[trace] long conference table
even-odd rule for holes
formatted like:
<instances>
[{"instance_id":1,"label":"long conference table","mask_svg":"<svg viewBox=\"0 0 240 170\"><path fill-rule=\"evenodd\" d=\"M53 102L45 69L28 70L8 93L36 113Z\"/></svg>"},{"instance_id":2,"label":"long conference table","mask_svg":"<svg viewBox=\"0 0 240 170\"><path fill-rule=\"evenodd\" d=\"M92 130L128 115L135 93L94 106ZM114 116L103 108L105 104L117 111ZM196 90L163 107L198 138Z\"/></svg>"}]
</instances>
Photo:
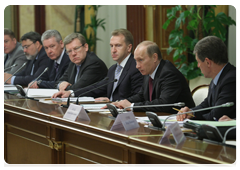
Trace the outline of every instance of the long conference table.
<instances>
[{"instance_id":1,"label":"long conference table","mask_svg":"<svg viewBox=\"0 0 240 170\"><path fill-rule=\"evenodd\" d=\"M209 143L199 140L187 137L184 143L180 145L176 144L174 138L170 136L170 144L159 144L164 132L148 128L141 123L139 128L127 131L120 129L113 131L110 130L114 122L108 115L93 112L87 113L91 121L70 121L62 118L67 109L60 106L60 103L52 104L48 104L29 99L21 98L15 95L4 94L4 157L6 162L10 164L233 164L236 160L236 148ZM145 116L145 113L134 113L135 116ZM158 113L158 115L168 115L165 113Z\"/></svg>"}]
</instances>

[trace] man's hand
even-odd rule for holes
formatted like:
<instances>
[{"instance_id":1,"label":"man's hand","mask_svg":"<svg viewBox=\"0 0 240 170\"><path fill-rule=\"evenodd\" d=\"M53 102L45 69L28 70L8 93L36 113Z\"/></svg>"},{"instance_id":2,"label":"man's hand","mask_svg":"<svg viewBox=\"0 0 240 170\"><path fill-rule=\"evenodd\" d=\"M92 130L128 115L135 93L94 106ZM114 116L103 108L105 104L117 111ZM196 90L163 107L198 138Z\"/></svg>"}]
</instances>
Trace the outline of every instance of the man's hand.
<instances>
[{"instance_id":1,"label":"man's hand","mask_svg":"<svg viewBox=\"0 0 240 170\"><path fill-rule=\"evenodd\" d=\"M105 97L98 97L100 98L95 98L95 102L109 102L109 98Z\"/></svg>"},{"instance_id":2,"label":"man's hand","mask_svg":"<svg viewBox=\"0 0 240 170\"><path fill-rule=\"evenodd\" d=\"M71 93L71 91L60 91L54 94L53 95L51 98L55 98L60 97L61 98L65 98L69 97L69 96Z\"/></svg>"},{"instance_id":3,"label":"man's hand","mask_svg":"<svg viewBox=\"0 0 240 170\"><path fill-rule=\"evenodd\" d=\"M114 105L119 108L122 109L127 108L125 107L130 107L131 105L131 104L128 100L124 99L126 100L122 100L119 102L115 102Z\"/></svg>"},{"instance_id":4,"label":"man's hand","mask_svg":"<svg viewBox=\"0 0 240 170\"><path fill-rule=\"evenodd\" d=\"M9 84L11 84L11 79L8 78L11 77L12 75L13 74L5 73L4 74L4 82L8 79L9 79L6 83Z\"/></svg>"},{"instance_id":5,"label":"man's hand","mask_svg":"<svg viewBox=\"0 0 240 170\"><path fill-rule=\"evenodd\" d=\"M31 82L28 84L29 89L30 88L39 88L37 84L37 81L35 81L32 85L30 84L33 82ZM32 86L30 87L29 86L30 86L31 85Z\"/></svg>"},{"instance_id":6,"label":"man's hand","mask_svg":"<svg viewBox=\"0 0 240 170\"><path fill-rule=\"evenodd\" d=\"M178 115L176 118L177 118L177 121L182 121L187 118L189 119L189 118L193 117L193 114L191 113L187 114ZM192 110L187 107L183 107L185 108L181 108L181 109L178 113L178 114L191 111Z\"/></svg>"},{"instance_id":7,"label":"man's hand","mask_svg":"<svg viewBox=\"0 0 240 170\"><path fill-rule=\"evenodd\" d=\"M221 121L229 121L234 120L232 119L225 115L224 115L218 120Z\"/></svg>"},{"instance_id":8,"label":"man's hand","mask_svg":"<svg viewBox=\"0 0 240 170\"><path fill-rule=\"evenodd\" d=\"M64 81L65 82L60 83L59 87L59 91L63 91L70 85L72 85L68 82Z\"/></svg>"}]
</instances>

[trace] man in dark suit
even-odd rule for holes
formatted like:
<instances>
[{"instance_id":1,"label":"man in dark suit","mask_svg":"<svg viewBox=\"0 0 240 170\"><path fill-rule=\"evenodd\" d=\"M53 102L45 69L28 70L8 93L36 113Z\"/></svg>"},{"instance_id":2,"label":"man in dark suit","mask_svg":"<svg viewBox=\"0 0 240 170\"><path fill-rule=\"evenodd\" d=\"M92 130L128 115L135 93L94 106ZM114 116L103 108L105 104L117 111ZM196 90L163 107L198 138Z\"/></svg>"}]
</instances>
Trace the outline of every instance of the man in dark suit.
<instances>
[{"instance_id":1,"label":"man in dark suit","mask_svg":"<svg viewBox=\"0 0 240 170\"><path fill-rule=\"evenodd\" d=\"M7 70L3 72L5 72L11 74L15 73L27 60L27 59L23 51L21 44L18 42L17 41L14 34L10 29L4 28L4 69L6 69ZM18 65L14 67L10 67L14 65L15 64L17 64Z\"/></svg>"},{"instance_id":2,"label":"man in dark suit","mask_svg":"<svg viewBox=\"0 0 240 170\"><path fill-rule=\"evenodd\" d=\"M226 115L230 118L236 118L236 68L228 62L227 48L223 41L219 38L215 36L208 36L199 41L195 46L194 51L195 56L196 54L196 59L198 63L198 66L203 74L207 78L212 78L209 88L208 96L201 104L193 108L185 107L181 109L181 112L191 111L192 109L193 113L190 115L179 115L176 120L182 120L186 118L190 118L194 115L193 119L202 120L219 120L222 116ZM227 103L228 102L234 102L234 106L228 107L218 108L194 113L194 110L215 106Z\"/></svg>"},{"instance_id":3,"label":"man in dark suit","mask_svg":"<svg viewBox=\"0 0 240 170\"><path fill-rule=\"evenodd\" d=\"M26 65L23 71L20 72L10 78L11 74L6 74L5 72L4 76L5 82L9 77L10 79L5 83L17 85L18 84L25 86L26 86L32 81L38 77L45 69L48 65L49 60L43 47L42 46L41 40L41 36L39 33L35 32L28 32L21 37L22 45L22 47L26 56L28 60Z\"/></svg>"},{"instance_id":4,"label":"man in dark suit","mask_svg":"<svg viewBox=\"0 0 240 170\"><path fill-rule=\"evenodd\" d=\"M43 33L41 38L43 46L47 54L47 55L51 60L48 65L49 70L48 71L46 75L41 76L39 80L34 82L29 83L28 87L33 88L47 88L51 89L55 88L55 84L57 80L61 77L67 68L70 62L69 57L65 52L64 46L61 35L60 34L57 30L48 30Z\"/></svg>"},{"instance_id":5,"label":"man in dark suit","mask_svg":"<svg viewBox=\"0 0 240 170\"><path fill-rule=\"evenodd\" d=\"M56 84L56 89L57 87L60 91L77 89L78 88L82 88L98 81L102 80L107 74L108 69L107 68L104 62L93 53L88 51L88 45L83 35L78 33L73 33L69 35L64 39L64 44L66 49L66 53L68 54L71 61L67 69L63 75Z\"/></svg>"},{"instance_id":6,"label":"man in dark suit","mask_svg":"<svg viewBox=\"0 0 240 170\"><path fill-rule=\"evenodd\" d=\"M144 77L143 84L139 93L119 102L112 103L119 108L124 108L132 106L154 105L163 104L170 104L178 102L184 102L186 105L195 106L189 87L183 75L179 71L171 62L167 60L163 60L161 54L159 47L153 42L149 41L145 41L140 43L135 50L134 55L137 64L136 67L141 73ZM133 108L133 111L141 112L146 111L160 112L175 113L172 107L147 107L143 108Z\"/></svg>"},{"instance_id":7,"label":"man in dark suit","mask_svg":"<svg viewBox=\"0 0 240 170\"><path fill-rule=\"evenodd\" d=\"M110 41L111 53L113 60L117 62L116 64L112 65L109 69L107 76L110 79L106 80L105 79L94 85L90 86L81 90L77 89L73 91L76 97L85 92L89 91L92 89L102 86L102 87L91 92L85 94L84 96L90 96L94 97L96 101L107 101L111 100L112 101L121 100L126 98L137 93L140 89L141 85L142 85L143 77L140 72L136 68L136 63L132 54L133 50L133 38L132 33L125 29L117 29L112 32L112 35ZM63 91L65 92L60 92L56 95L63 97L68 97L71 92L69 91ZM112 81L117 78L118 80L116 84ZM117 68L122 68L118 73ZM57 96L52 96L55 97Z\"/></svg>"}]
</instances>

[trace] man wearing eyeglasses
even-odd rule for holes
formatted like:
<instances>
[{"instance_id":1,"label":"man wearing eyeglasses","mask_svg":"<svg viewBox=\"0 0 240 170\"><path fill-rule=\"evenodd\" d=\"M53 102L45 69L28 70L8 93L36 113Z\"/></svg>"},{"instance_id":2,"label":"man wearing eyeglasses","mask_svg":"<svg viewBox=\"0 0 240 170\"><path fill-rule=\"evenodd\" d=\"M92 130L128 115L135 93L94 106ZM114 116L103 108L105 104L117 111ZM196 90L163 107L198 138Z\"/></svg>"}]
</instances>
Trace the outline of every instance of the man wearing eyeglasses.
<instances>
[{"instance_id":1,"label":"man wearing eyeglasses","mask_svg":"<svg viewBox=\"0 0 240 170\"><path fill-rule=\"evenodd\" d=\"M63 75L66 70L68 66L70 61L69 57L66 53L64 47L64 46L61 35L60 34L57 30L48 30L43 33L41 38L43 46L45 50L47 55L51 60L48 66L49 69L46 75L41 76L39 80L34 82L29 83L28 87L31 88L43 88L54 89L56 81Z\"/></svg>"},{"instance_id":2,"label":"man wearing eyeglasses","mask_svg":"<svg viewBox=\"0 0 240 170\"><path fill-rule=\"evenodd\" d=\"M21 45L16 39L13 31L7 28L4 28L4 72L6 72L10 74L12 74L18 70L22 65L22 64L26 62L27 60L25 56ZM13 67L12 67L15 63L17 65Z\"/></svg>"},{"instance_id":3,"label":"man wearing eyeglasses","mask_svg":"<svg viewBox=\"0 0 240 170\"><path fill-rule=\"evenodd\" d=\"M49 61L50 61L46 54L41 42L41 36L39 33L35 32L28 32L21 37L22 45L23 50L28 60L26 66L21 70L13 76L11 75L13 74L4 73L4 78L5 82L8 78L9 80L5 83L11 84L15 84L13 85L19 84L23 86L27 86L30 82L37 78L44 70L47 66Z\"/></svg>"},{"instance_id":4,"label":"man wearing eyeglasses","mask_svg":"<svg viewBox=\"0 0 240 170\"><path fill-rule=\"evenodd\" d=\"M108 70L104 62L93 53L88 51L88 45L86 42L85 37L81 34L77 33L73 33L69 35L64 39L64 44L66 49L66 53L68 54L71 61L67 69L63 75L56 84L56 88L57 88L61 91L67 90L71 90L84 87L101 80L107 75Z\"/></svg>"}]
</instances>

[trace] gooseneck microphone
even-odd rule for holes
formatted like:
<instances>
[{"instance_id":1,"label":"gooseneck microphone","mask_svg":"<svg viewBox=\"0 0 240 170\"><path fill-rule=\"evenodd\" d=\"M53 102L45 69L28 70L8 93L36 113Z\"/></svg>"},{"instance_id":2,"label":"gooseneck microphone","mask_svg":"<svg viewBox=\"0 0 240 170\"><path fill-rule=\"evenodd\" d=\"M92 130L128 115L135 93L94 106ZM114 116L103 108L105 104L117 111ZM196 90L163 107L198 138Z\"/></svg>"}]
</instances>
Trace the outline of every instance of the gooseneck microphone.
<instances>
[{"instance_id":1,"label":"gooseneck microphone","mask_svg":"<svg viewBox=\"0 0 240 170\"><path fill-rule=\"evenodd\" d=\"M194 112L198 112L202 111L209 110L222 107L229 107L234 105L234 102L227 102L227 103L215 106L204 108L192 111L184 112L185 113L174 114L169 116L164 120L162 129L164 130L165 128L165 122L166 122L168 118L175 116L186 114Z\"/></svg>"},{"instance_id":2,"label":"gooseneck microphone","mask_svg":"<svg viewBox=\"0 0 240 170\"><path fill-rule=\"evenodd\" d=\"M26 92L26 96L27 96L29 88L33 85L33 83L37 81L47 70L48 72L48 67L46 67L42 73L33 81L32 82L28 87Z\"/></svg>"},{"instance_id":3,"label":"gooseneck microphone","mask_svg":"<svg viewBox=\"0 0 240 170\"><path fill-rule=\"evenodd\" d=\"M115 79L111 81L98 87L97 87L86 92L81 94L77 97L76 104L78 104L78 98L90 92L105 86L114 82L115 82L119 80Z\"/></svg>"},{"instance_id":4,"label":"gooseneck microphone","mask_svg":"<svg viewBox=\"0 0 240 170\"><path fill-rule=\"evenodd\" d=\"M180 103L167 104L163 104L153 105L149 105L137 106L133 106L127 107L122 110L122 114L124 112L129 108L138 108L153 107L160 107L175 106L181 107L185 106L185 103L183 102L178 102Z\"/></svg>"},{"instance_id":5,"label":"gooseneck microphone","mask_svg":"<svg viewBox=\"0 0 240 170\"><path fill-rule=\"evenodd\" d=\"M96 85L97 84L102 81L105 81L109 79L110 78L106 77L105 78L88 86L84 87L74 91L73 92L69 94L67 102L67 105L62 105L63 107L68 108L69 107L71 94L75 93L81 90L88 88L90 86Z\"/></svg>"},{"instance_id":6,"label":"gooseneck microphone","mask_svg":"<svg viewBox=\"0 0 240 170\"><path fill-rule=\"evenodd\" d=\"M23 64L23 65L12 74L4 83L4 84L17 73L28 63L26 62L24 63Z\"/></svg>"},{"instance_id":7,"label":"gooseneck microphone","mask_svg":"<svg viewBox=\"0 0 240 170\"><path fill-rule=\"evenodd\" d=\"M12 68L17 66L19 64L13 64L13 65L9 67L4 69L4 72Z\"/></svg>"}]
</instances>

